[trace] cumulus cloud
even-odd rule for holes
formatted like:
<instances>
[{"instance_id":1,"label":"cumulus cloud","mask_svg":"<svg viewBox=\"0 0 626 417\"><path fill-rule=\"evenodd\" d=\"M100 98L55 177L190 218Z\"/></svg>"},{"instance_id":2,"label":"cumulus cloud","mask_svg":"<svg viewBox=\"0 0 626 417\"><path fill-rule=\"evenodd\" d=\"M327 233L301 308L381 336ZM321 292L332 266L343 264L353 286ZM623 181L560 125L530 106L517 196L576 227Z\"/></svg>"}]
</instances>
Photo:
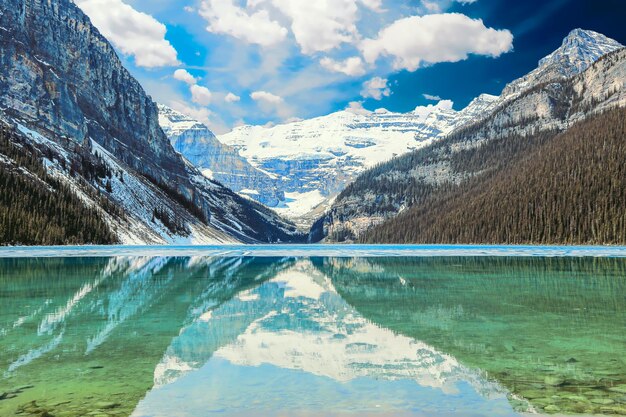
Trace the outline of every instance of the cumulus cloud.
<instances>
[{"instance_id":1,"label":"cumulus cloud","mask_svg":"<svg viewBox=\"0 0 626 417\"><path fill-rule=\"evenodd\" d=\"M250 96L254 101L267 103L270 104L279 104L283 102L282 97L273 94L265 91L255 91L250 94Z\"/></svg>"},{"instance_id":2,"label":"cumulus cloud","mask_svg":"<svg viewBox=\"0 0 626 417\"><path fill-rule=\"evenodd\" d=\"M207 88L202 86L196 85L190 85L190 91L192 95L192 101L197 104L204 106L209 105L212 99L212 95L211 91Z\"/></svg>"},{"instance_id":3,"label":"cumulus cloud","mask_svg":"<svg viewBox=\"0 0 626 417\"><path fill-rule=\"evenodd\" d=\"M229 35L248 43L266 46L274 45L283 41L286 37L288 33L287 29L282 26L276 20L272 20L267 10L260 10L252 12L234 4L232 0L202 0L199 13L209 24L206 29L212 33Z\"/></svg>"},{"instance_id":4,"label":"cumulus cloud","mask_svg":"<svg viewBox=\"0 0 626 417\"><path fill-rule=\"evenodd\" d=\"M187 71L183 69L178 69L174 72L173 77L178 80L182 81L189 85L191 85L196 84L197 80L197 79Z\"/></svg>"},{"instance_id":5,"label":"cumulus cloud","mask_svg":"<svg viewBox=\"0 0 626 417\"><path fill-rule=\"evenodd\" d=\"M364 67L363 60L359 57L351 57L346 59L342 61L337 61L327 57L320 59L320 65L324 68L332 72L337 72L345 74L349 76L359 76L363 75L367 72Z\"/></svg>"},{"instance_id":6,"label":"cumulus cloud","mask_svg":"<svg viewBox=\"0 0 626 417\"><path fill-rule=\"evenodd\" d=\"M390 96L391 91L388 85L388 80L380 77L375 77L363 83L363 88L361 94L363 98L372 98L376 100L380 100L384 97Z\"/></svg>"},{"instance_id":7,"label":"cumulus cloud","mask_svg":"<svg viewBox=\"0 0 626 417\"><path fill-rule=\"evenodd\" d=\"M359 101L353 101L348 104L348 105L345 110L346 111L359 115L368 115L372 113L372 112L368 110L363 107L363 103Z\"/></svg>"},{"instance_id":8,"label":"cumulus cloud","mask_svg":"<svg viewBox=\"0 0 626 417\"><path fill-rule=\"evenodd\" d=\"M272 4L291 20L291 29L296 41L304 54L312 54L317 52L328 51L337 47L344 43L352 43L358 36L356 25L358 8L356 0L315 1L309 0L271 0Z\"/></svg>"},{"instance_id":9,"label":"cumulus cloud","mask_svg":"<svg viewBox=\"0 0 626 417\"><path fill-rule=\"evenodd\" d=\"M443 99L441 97L437 95L423 94L423 96L426 100L435 101L439 101Z\"/></svg>"},{"instance_id":10,"label":"cumulus cloud","mask_svg":"<svg viewBox=\"0 0 626 417\"><path fill-rule=\"evenodd\" d=\"M427 118L433 111L438 110L452 110L453 106L453 102L450 100L440 100L436 105L430 104L426 106L420 106L416 107L413 113L417 116L423 119Z\"/></svg>"},{"instance_id":11,"label":"cumulus cloud","mask_svg":"<svg viewBox=\"0 0 626 417\"><path fill-rule=\"evenodd\" d=\"M393 65L395 69L403 69L414 71L422 65L443 62L455 62L466 59L469 54L475 54L496 57L512 49L513 36L510 31L487 28L481 19L472 19L462 14L456 13L406 17L398 20L379 32L377 38L364 40L359 47L367 63L374 63L382 56L391 56L394 60Z\"/></svg>"},{"instance_id":12,"label":"cumulus cloud","mask_svg":"<svg viewBox=\"0 0 626 417\"><path fill-rule=\"evenodd\" d=\"M104 36L123 54L133 56L137 66L150 68L154 67L173 66L178 65L177 52L165 37L167 27L148 14L138 11L119 0L75 0L76 4L88 15L93 23Z\"/></svg>"},{"instance_id":13,"label":"cumulus cloud","mask_svg":"<svg viewBox=\"0 0 626 417\"><path fill-rule=\"evenodd\" d=\"M225 97L225 101L229 103L239 102L240 101L240 97L231 92L229 92Z\"/></svg>"},{"instance_id":14,"label":"cumulus cloud","mask_svg":"<svg viewBox=\"0 0 626 417\"><path fill-rule=\"evenodd\" d=\"M383 12L382 5L382 0L344 0L322 1L300 0L271 0L273 5L292 20L291 29L297 42L301 48L302 53L307 54L332 50L346 43L354 43L360 36L356 24L359 18L358 11L361 6L379 13Z\"/></svg>"},{"instance_id":15,"label":"cumulus cloud","mask_svg":"<svg viewBox=\"0 0 626 417\"><path fill-rule=\"evenodd\" d=\"M267 46L276 44L284 40L290 32L280 23L287 19L290 23L290 29L303 54L309 55L334 49L345 43L352 43L360 38L356 24L359 17L359 6L382 14L382 0L312 0L247 0L244 7L234 0L202 0L198 13L209 23L207 30L213 33L230 35L246 42Z\"/></svg>"}]
</instances>

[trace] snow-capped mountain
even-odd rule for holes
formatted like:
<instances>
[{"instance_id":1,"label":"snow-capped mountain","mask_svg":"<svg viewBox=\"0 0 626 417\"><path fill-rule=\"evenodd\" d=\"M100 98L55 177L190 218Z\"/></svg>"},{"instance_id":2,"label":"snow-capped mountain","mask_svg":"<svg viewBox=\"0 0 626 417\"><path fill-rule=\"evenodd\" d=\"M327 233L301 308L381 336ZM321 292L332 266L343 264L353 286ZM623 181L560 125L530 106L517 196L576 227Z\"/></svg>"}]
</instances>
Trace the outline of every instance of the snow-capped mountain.
<instances>
[{"instance_id":1,"label":"snow-capped mountain","mask_svg":"<svg viewBox=\"0 0 626 417\"><path fill-rule=\"evenodd\" d=\"M279 180L274 176L255 168L233 148L220 142L208 127L192 118L163 105L158 105L159 113L159 123L164 132L168 137L174 149L199 169L207 178L216 180L227 187L241 195L252 198L270 207L275 207L286 198L278 185Z\"/></svg>"},{"instance_id":2,"label":"snow-capped mountain","mask_svg":"<svg viewBox=\"0 0 626 417\"><path fill-rule=\"evenodd\" d=\"M95 208L121 243L203 243L287 241L297 236L294 225L285 221L266 207L237 195L219 183L206 178L175 151L159 125L157 106L145 92L139 83L123 66L112 46L91 23L90 19L70 0L43 2L35 0L0 0L0 119L5 127L28 144L36 160L43 160L50 174L75 192L87 206Z\"/></svg>"},{"instance_id":3,"label":"snow-capped mountain","mask_svg":"<svg viewBox=\"0 0 626 417\"><path fill-rule=\"evenodd\" d=\"M500 97L489 97L488 104L476 117L469 116L444 138L431 146L422 150L422 154L412 153L385 164L374 171L365 171L334 203L330 210L315 225L312 232L313 241L330 235L339 240L358 238L364 231L396 215L415 203L422 191L435 189L441 185L456 186L471 178L483 174L473 170L469 153L500 139L525 137L543 132L563 132L575 123L609 109L626 106L626 50L619 43L594 32L577 29L569 34L560 48L540 61L539 67L523 77L508 84ZM382 195L378 185L384 178L387 192ZM498 147L492 145L494 154Z\"/></svg>"},{"instance_id":4,"label":"snow-capped mountain","mask_svg":"<svg viewBox=\"0 0 626 417\"><path fill-rule=\"evenodd\" d=\"M325 210L335 196L361 172L381 162L427 145L444 136L459 126L485 113L496 102L497 96L482 95L461 111L452 110L452 102L444 100L435 105L420 107L409 113L395 113L382 109L372 112L347 110L316 118L271 127L257 126L244 126L235 128L232 132L219 136L219 140L233 147L255 167L278 176L282 179L282 186L287 198L284 204L277 206L275 210L306 225Z\"/></svg>"},{"instance_id":5,"label":"snow-capped mountain","mask_svg":"<svg viewBox=\"0 0 626 417\"><path fill-rule=\"evenodd\" d=\"M556 80L569 78L582 72L604 55L624 47L620 43L601 34L590 30L576 29L568 34L559 48L539 61L537 68L528 74L508 84L502 93L502 97L507 99L511 98L527 89L539 84Z\"/></svg>"},{"instance_id":6,"label":"snow-capped mountain","mask_svg":"<svg viewBox=\"0 0 626 417\"><path fill-rule=\"evenodd\" d=\"M243 126L218 137L220 141L233 147L255 167L278 176L284 181L282 185L287 200L277 207L277 211L304 224L310 224L312 219L323 212L338 194L361 173L371 167L394 157L425 146L466 125L480 121L490 115L493 111L520 96L523 92L543 83L567 79L584 71L602 56L621 48L620 43L593 31L575 29L565 38L561 47L540 61L537 69L506 86L501 96L481 95L461 111L453 110L450 102L444 100L435 105L419 107L413 112L404 114L392 113L382 109L375 112L359 111L343 111L312 119L269 127L259 126ZM523 113L545 112L545 102L518 112L521 118Z\"/></svg>"}]
</instances>

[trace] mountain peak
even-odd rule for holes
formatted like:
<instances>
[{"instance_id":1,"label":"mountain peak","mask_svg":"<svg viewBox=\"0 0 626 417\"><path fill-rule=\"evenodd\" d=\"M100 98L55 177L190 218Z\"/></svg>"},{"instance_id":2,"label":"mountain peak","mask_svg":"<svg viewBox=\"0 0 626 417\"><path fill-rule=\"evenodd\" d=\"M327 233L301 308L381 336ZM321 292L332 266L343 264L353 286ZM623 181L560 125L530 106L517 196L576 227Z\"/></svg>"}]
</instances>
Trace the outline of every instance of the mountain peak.
<instances>
[{"instance_id":1,"label":"mountain peak","mask_svg":"<svg viewBox=\"0 0 626 417\"><path fill-rule=\"evenodd\" d=\"M503 97L509 97L540 83L553 81L559 79L572 77L583 72L602 56L624 47L622 44L597 32L578 28L571 31L564 39L560 47L539 61L538 68L521 78L510 83L503 91Z\"/></svg>"},{"instance_id":2,"label":"mountain peak","mask_svg":"<svg viewBox=\"0 0 626 417\"><path fill-rule=\"evenodd\" d=\"M620 43L599 33L593 31L580 29L574 29L565 37L560 47L538 62L540 68L552 65L557 65L562 67L563 75L570 76L582 72L594 62L602 56L613 51L624 47Z\"/></svg>"}]
</instances>

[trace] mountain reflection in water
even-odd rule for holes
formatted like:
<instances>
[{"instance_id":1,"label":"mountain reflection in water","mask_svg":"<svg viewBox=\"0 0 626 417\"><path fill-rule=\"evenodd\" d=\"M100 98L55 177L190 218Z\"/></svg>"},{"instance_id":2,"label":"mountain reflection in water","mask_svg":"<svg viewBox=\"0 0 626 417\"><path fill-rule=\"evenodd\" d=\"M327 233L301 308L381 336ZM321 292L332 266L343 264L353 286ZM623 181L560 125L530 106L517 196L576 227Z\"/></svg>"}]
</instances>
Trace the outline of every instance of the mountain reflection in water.
<instances>
[{"instance_id":1,"label":"mountain reflection in water","mask_svg":"<svg viewBox=\"0 0 626 417\"><path fill-rule=\"evenodd\" d=\"M362 258L146 257L104 258L0 259L0 399L0 414L81 416L87 414L150 416L269 415L300 415L515 416L519 410L625 414L620 387L625 387L626 261L618 259L563 258Z\"/></svg>"}]
</instances>

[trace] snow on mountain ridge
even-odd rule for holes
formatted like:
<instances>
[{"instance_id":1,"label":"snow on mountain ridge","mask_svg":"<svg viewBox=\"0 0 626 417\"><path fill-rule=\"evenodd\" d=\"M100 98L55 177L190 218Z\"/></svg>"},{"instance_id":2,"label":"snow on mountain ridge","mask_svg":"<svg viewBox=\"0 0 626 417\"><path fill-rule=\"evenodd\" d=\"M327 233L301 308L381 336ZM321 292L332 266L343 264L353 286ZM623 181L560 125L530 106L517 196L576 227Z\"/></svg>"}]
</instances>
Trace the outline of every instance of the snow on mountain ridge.
<instances>
[{"instance_id":1,"label":"snow on mountain ridge","mask_svg":"<svg viewBox=\"0 0 626 417\"><path fill-rule=\"evenodd\" d=\"M275 208L279 213L308 225L346 185L364 170L393 157L427 145L449 133L461 124L485 112L495 101L495 96L483 95L461 111L454 111L451 100L443 100L436 104L417 108L410 113L395 113L383 109L373 112L345 110L314 118L270 127L260 126L241 126L228 133L217 137L220 141L233 147L255 167L282 177L282 189L288 196L285 203ZM311 198L314 192L318 192L317 198Z\"/></svg>"},{"instance_id":2,"label":"snow on mountain ridge","mask_svg":"<svg viewBox=\"0 0 626 417\"><path fill-rule=\"evenodd\" d=\"M602 56L615 50L624 47L620 43L601 34L593 31L580 29L573 29L563 41L562 46L550 54L539 61L539 67L542 68L548 65L557 64L568 70L568 65L576 69L573 74L566 73L565 76L571 76L583 72L592 63Z\"/></svg>"},{"instance_id":3,"label":"snow on mountain ridge","mask_svg":"<svg viewBox=\"0 0 626 417\"><path fill-rule=\"evenodd\" d=\"M541 60L537 69L507 85L500 97L482 93L463 110L455 111L450 100L442 100L435 104L420 106L410 113L396 113L383 109L372 112L362 109L349 109L310 119L272 126L242 126L218 137L220 141L234 148L255 167L282 178L280 186L287 196L283 203L275 207L276 211L306 226L325 210L331 200L362 172L371 167L394 157L428 145L434 141L441 139L460 127L480 121L508 102L534 86L551 81L565 79L582 72L604 55L622 47L619 43L596 32L576 29L569 34L558 49Z\"/></svg>"},{"instance_id":4,"label":"snow on mountain ridge","mask_svg":"<svg viewBox=\"0 0 626 417\"><path fill-rule=\"evenodd\" d=\"M590 30L574 29L564 39L561 46L553 52L540 60L537 68L526 75L508 84L502 94L503 99L510 99L535 85L557 79L569 78L583 72L604 55L624 47L618 42L599 33Z\"/></svg>"}]
</instances>

